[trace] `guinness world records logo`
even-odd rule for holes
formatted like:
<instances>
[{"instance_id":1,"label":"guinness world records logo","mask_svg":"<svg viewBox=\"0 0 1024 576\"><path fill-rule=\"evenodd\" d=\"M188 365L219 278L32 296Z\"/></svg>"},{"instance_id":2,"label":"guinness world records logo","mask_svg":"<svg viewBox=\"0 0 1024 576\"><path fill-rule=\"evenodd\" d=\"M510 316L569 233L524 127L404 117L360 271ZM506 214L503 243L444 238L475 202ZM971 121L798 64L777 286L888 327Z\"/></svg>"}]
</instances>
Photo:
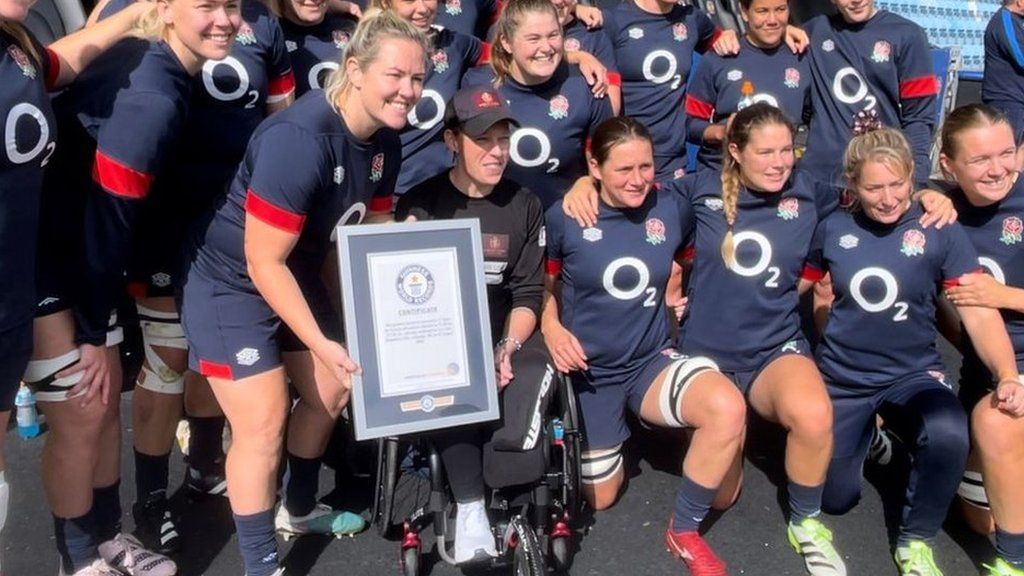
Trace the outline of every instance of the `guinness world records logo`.
<instances>
[{"instance_id":1,"label":"guinness world records logo","mask_svg":"<svg viewBox=\"0 0 1024 576\"><path fill-rule=\"evenodd\" d=\"M435 283L431 273L426 267L418 264L411 264L401 269L396 280L396 289L400 298L407 303L413 305L420 305L428 302L434 293Z\"/></svg>"}]
</instances>

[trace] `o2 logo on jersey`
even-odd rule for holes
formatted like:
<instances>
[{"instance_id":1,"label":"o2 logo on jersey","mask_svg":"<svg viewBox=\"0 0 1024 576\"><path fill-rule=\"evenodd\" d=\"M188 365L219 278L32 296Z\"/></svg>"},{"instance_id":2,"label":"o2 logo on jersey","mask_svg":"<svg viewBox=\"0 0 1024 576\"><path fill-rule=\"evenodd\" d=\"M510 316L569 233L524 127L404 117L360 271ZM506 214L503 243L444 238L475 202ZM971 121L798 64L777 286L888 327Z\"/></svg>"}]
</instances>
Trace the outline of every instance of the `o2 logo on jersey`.
<instances>
[{"instance_id":1,"label":"o2 logo on jersey","mask_svg":"<svg viewBox=\"0 0 1024 576\"><path fill-rule=\"evenodd\" d=\"M986 271L992 275L995 280L1002 284L1006 285L1006 279L1005 274L1001 267L994 259L987 257L979 257L978 259L979 263Z\"/></svg>"},{"instance_id":2,"label":"o2 logo on jersey","mask_svg":"<svg viewBox=\"0 0 1024 576\"><path fill-rule=\"evenodd\" d=\"M1000 241L1007 246L1022 242L1022 233L1024 233L1024 224L1020 218L1015 216L1004 218L1002 225Z\"/></svg>"},{"instance_id":3,"label":"o2 logo on jersey","mask_svg":"<svg viewBox=\"0 0 1024 576\"><path fill-rule=\"evenodd\" d=\"M332 73L339 68L339 63L331 61L324 61L312 66L307 75L307 82L311 89L322 89L324 81L330 73Z\"/></svg>"},{"instance_id":4,"label":"o2 logo on jersey","mask_svg":"<svg viewBox=\"0 0 1024 576\"><path fill-rule=\"evenodd\" d=\"M423 130L430 130L443 120L446 108L446 105L443 98L436 90L430 89L424 89L422 93L420 101L416 106L411 109L407 116L408 123L418 129ZM428 101L433 102L435 110L433 115L427 118L422 119L419 117L421 105Z\"/></svg>"},{"instance_id":5,"label":"o2 logo on jersey","mask_svg":"<svg viewBox=\"0 0 1024 576\"><path fill-rule=\"evenodd\" d=\"M853 106L863 103L863 110L873 110L877 104L877 98L870 93L867 82L859 72L850 65L839 70L833 79L832 86L832 92L836 99L845 104Z\"/></svg>"},{"instance_id":6,"label":"o2 logo on jersey","mask_svg":"<svg viewBox=\"0 0 1024 576\"><path fill-rule=\"evenodd\" d=\"M46 166L56 147L56 143L50 141L50 129L46 117L41 110L32 103L22 102L13 106L8 113L4 129L4 138L6 153L11 163L16 165L25 164L34 160L45 150L47 152L40 163L40 167ZM38 127L39 132L36 141L27 150L19 146L18 131L18 123L24 117L34 120Z\"/></svg>"},{"instance_id":7,"label":"o2 logo on jersey","mask_svg":"<svg viewBox=\"0 0 1024 576\"><path fill-rule=\"evenodd\" d=\"M250 78L248 72L240 61L231 56L229 56L221 60L209 60L203 65L202 72L203 85L209 95L215 99L224 102L232 102L244 97L246 101L244 107L248 109L254 108L259 99L259 91L254 89L250 90ZM218 68L226 67L230 72L225 71L221 78L226 78L230 75L237 81L238 85L235 89L229 92L223 90L217 85L216 76Z\"/></svg>"},{"instance_id":8,"label":"o2 logo on jersey","mask_svg":"<svg viewBox=\"0 0 1024 576\"><path fill-rule=\"evenodd\" d=\"M606 267L602 277L602 284L607 293L618 300L627 301L632 300L646 293L646 298L642 302L642 307L653 307L657 305L657 288L649 286L650 278L649 270L643 261L634 257L622 257L613 261ZM626 287L621 287L616 284L616 275L623 269L629 269L637 276L633 285Z\"/></svg>"},{"instance_id":9,"label":"o2 logo on jersey","mask_svg":"<svg viewBox=\"0 0 1024 576\"><path fill-rule=\"evenodd\" d=\"M510 155L513 161L518 165L525 168L535 168L547 164L546 173L556 173L560 165L560 160L556 158L550 158L551 150L551 144L547 134L536 128L520 128L513 132L510 143ZM531 139L537 141L537 151L533 157L525 157L522 150L523 141Z\"/></svg>"},{"instance_id":10,"label":"o2 logo on jersey","mask_svg":"<svg viewBox=\"0 0 1024 576\"><path fill-rule=\"evenodd\" d=\"M336 241L337 234L336 227L341 226L356 225L362 222L367 211L366 205L361 202L357 202L348 208L339 219L331 233L330 239L332 242Z\"/></svg>"},{"instance_id":11,"label":"o2 logo on jersey","mask_svg":"<svg viewBox=\"0 0 1024 576\"><path fill-rule=\"evenodd\" d=\"M743 231L733 235L734 257L729 269L741 276L748 277L756 277L767 271L769 275L763 285L768 288L779 288L780 269L776 266L769 266L771 262L773 253L772 245L766 236L758 232L752 231ZM753 242L758 247L758 257L752 265L743 265L737 256L743 243Z\"/></svg>"},{"instance_id":12,"label":"o2 logo on jersey","mask_svg":"<svg viewBox=\"0 0 1024 576\"><path fill-rule=\"evenodd\" d=\"M850 293L855 302L865 311L871 313L880 313L895 310L892 320L896 322L907 321L909 306L905 301L897 301L899 294L898 282L893 274L884 268L876 267L867 267L854 274L849 285ZM883 290L879 298L869 300L865 292L864 284L870 279L874 279L881 282Z\"/></svg>"},{"instance_id":13,"label":"o2 logo on jersey","mask_svg":"<svg viewBox=\"0 0 1024 576\"><path fill-rule=\"evenodd\" d=\"M671 81L670 90L677 90L681 84L682 78L681 74L677 73L678 67L678 63L674 54L667 50L654 50L645 57L642 64L642 71L643 75L646 80L655 84L664 84ZM665 61L664 65L659 65L658 68L662 72L655 73L655 64L662 60Z\"/></svg>"}]
</instances>

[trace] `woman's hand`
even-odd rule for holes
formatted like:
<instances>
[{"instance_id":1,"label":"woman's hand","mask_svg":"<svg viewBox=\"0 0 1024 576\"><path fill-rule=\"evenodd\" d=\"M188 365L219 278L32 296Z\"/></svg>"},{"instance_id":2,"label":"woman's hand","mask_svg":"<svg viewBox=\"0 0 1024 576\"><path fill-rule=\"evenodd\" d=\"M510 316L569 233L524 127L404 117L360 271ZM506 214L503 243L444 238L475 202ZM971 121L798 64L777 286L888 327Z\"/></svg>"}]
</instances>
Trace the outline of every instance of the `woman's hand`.
<instances>
[{"instance_id":1,"label":"woman's hand","mask_svg":"<svg viewBox=\"0 0 1024 576\"><path fill-rule=\"evenodd\" d=\"M794 54L800 54L806 51L810 44L810 40L809 36L803 29L791 25L787 25L785 37L785 42Z\"/></svg>"},{"instance_id":2,"label":"woman's hand","mask_svg":"<svg viewBox=\"0 0 1024 576\"><path fill-rule=\"evenodd\" d=\"M959 280L957 285L946 290L946 295L950 302L958 307L965 306L973 306L996 309L1005 308L1007 287L987 274L981 273L963 275Z\"/></svg>"},{"instance_id":3,"label":"woman's hand","mask_svg":"<svg viewBox=\"0 0 1024 576\"><path fill-rule=\"evenodd\" d=\"M542 331L546 345L558 370L564 373L587 369L587 359L581 345L576 337L562 326L549 326L548 330Z\"/></svg>"},{"instance_id":4,"label":"woman's hand","mask_svg":"<svg viewBox=\"0 0 1024 576\"><path fill-rule=\"evenodd\" d=\"M1018 380L1003 380L998 384L994 394L995 399L997 403L997 408L1015 417L1019 417L1024 416L1024 385Z\"/></svg>"},{"instance_id":5,"label":"woman's hand","mask_svg":"<svg viewBox=\"0 0 1024 576\"><path fill-rule=\"evenodd\" d=\"M325 339L322 344L311 350L316 360L324 365L338 382L347 390L351 390L351 375L361 373L361 368L351 358L344 347L339 343Z\"/></svg>"},{"instance_id":6,"label":"woman's hand","mask_svg":"<svg viewBox=\"0 0 1024 576\"><path fill-rule=\"evenodd\" d=\"M926 228L934 224L936 229L940 229L946 225L951 224L957 220L958 214L951 199L943 193L934 190L926 189L917 193L917 200L921 205L925 212L919 220L920 225Z\"/></svg>"},{"instance_id":7,"label":"woman's hand","mask_svg":"<svg viewBox=\"0 0 1024 576\"><path fill-rule=\"evenodd\" d=\"M600 9L594 6L588 6L577 4L574 11L575 17L579 20L589 29L593 29L600 28L603 24L603 15Z\"/></svg>"},{"instance_id":8,"label":"woman's hand","mask_svg":"<svg viewBox=\"0 0 1024 576\"><path fill-rule=\"evenodd\" d=\"M81 399L81 406L85 407L98 397L105 406L109 402L110 376L106 345L97 346L83 343L79 348L80 358L78 362L57 374L57 378L66 378L79 373L83 373L80 381L68 391L68 398L75 398L84 391L84 395Z\"/></svg>"},{"instance_id":9,"label":"woman's hand","mask_svg":"<svg viewBox=\"0 0 1024 576\"><path fill-rule=\"evenodd\" d=\"M740 47L739 38L735 30L724 30L712 46L712 50L719 56L734 56L740 52Z\"/></svg>"},{"instance_id":10,"label":"woman's hand","mask_svg":"<svg viewBox=\"0 0 1024 576\"><path fill-rule=\"evenodd\" d=\"M494 354L494 358L498 389L502 391L514 378L514 374L512 370L511 358L516 349L514 344L510 342L505 342L504 344L500 343L495 347Z\"/></svg>"},{"instance_id":11,"label":"woman's hand","mask_svg":"<svg viewBox=\"0 0 1024 576\"><path fill-rule=\"evenodd\" d=\"M580 51L572 53L580 70L591 89L594 97L599 99L604 97L607 93L608 88L607 75L607 69L596 57L586 52Z\"/></svg>"},{"instance_id":12,"label":"woman's hand","mask_svg":"<svg viewBox=\"0 0 1024 576\"><path fill-rule=\"evenodd\" d=\"M669 307L670 307L674 314L676 321L680 322L685 312L688 301L687 297L683 296L673 302L668 302Z\"/></svg>"},{"instance_id":13,"label":"woman's hand","mask_svg":"<svg viewBox=\"0 0 1024 576\"><path fill-rule=\"evenodd\" d=\"M596 225L598 214L598 194L593 181L589 176L583 176L577 180L563 198L563 210L565 214L572 218L583 228L591 227Z\"/></svg>"}]
</instances>

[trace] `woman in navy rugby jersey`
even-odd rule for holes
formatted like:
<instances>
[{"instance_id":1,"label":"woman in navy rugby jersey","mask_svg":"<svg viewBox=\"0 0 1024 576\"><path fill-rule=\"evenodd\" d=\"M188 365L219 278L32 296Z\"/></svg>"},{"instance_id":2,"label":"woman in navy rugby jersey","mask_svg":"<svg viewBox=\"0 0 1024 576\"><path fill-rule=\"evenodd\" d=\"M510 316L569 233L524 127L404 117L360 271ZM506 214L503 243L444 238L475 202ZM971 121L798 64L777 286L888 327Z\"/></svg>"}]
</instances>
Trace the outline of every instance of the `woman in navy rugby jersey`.
<instances>
[{"instance_id":1,"label":"woman in navy rugby jersey","mask_svg":"<svg viewBox=\"0 0 1024 576\"><path fill-rule=\"evenodd\" d=\"M582 6L575 0L551 0L558 13L559 21L563 28L564 48L567 55L580 51L594 56L607 71L607 93L614 115L618 115L622 108L621 91L621 77L617 71L614 49L609 38L600 27L603 20L601 10L591 6Z\"/></svg>"},{"instance_id":2,"label":"woman in navy rugby jersey","mask_svg":"<svg viewBox=\"0 0 1024 576\"><path fill-rule=\"evenodd\" d=\"M277 522L280 529L295 533L343 531L353 515L340 515L315 502L320 459L336 417L347 402L351 374L358 369L340 343L340 328L321 275L330 247L330 234L337 223L358 223L365 215L381 221L390 218L392 194L402 159L398 133L422 91L428 42L422 33L388 10L364 17L346 49L346 57L324 91L312 91L287 110L268 119L255 131L231 188L200 237L184 289L182 319L190 347L190 367L207 377L233 429L233 441L226 458L229 495L248 576L265 576L278 570L274 525L275 488L289 406L288 382L300 393L289 423L287 446L291 477ZM310 510L305 516L295 516L300 508Z\"/></svg>"},{"instance_id":3,"label":"woman in navy rugby jersey","mask_svg":"<svg viewBox=\"0 0 1024 576\"><path fill-rule=\"evenodd\" d=\"M974 284L979 267L977 254L960 224L940 228L923 228L918 221L922 210L911 202L915 163L908 141L898 130L883 128L854 137L847 149L844 165L857 208L851 212L836 211L818 226L803 276L808 283L829 271L836 294L816 357L833 402L835 441L823 497L823 509L834 514L850 510L860 498L862 468L878 413L909 446L913 457L894 556L901 575L940 576L931 547L956 491L968 453L967 416L945 379L943 364L935 345L937 288ZM982 362L994 375L1000 387L1020 385L1013 349L998 310L953 302Z\"/></svg>"},{"instance_id":4,"label":"woman in navy rugby jersey","mask_svg":"<svg viewBox=\"0 0 1024 576\"><path fill-rule=\"evenodd\" d=\"M67 85L89 63L127 33L141 15L152 11L152 6L140 6L99 27L73 33L44 48L22 24L34 2L0 0L0 82L5 87L0 94L0 114L4 118L6 150L0 158L0 242L0 278L4 279L0 301L0 422L6 428L17 387L30 363L30 356L45 359L49 342L40 334L33 334L33 319L39 299L32 271L35 267L43 169L50 161L59 143L55 118L47 92ZM3 442L0 438L0 530L6 520L10 488L4 477ZM61 572L70 573L74 567L65 567L62 562ZM50 482L47 492L61 488ZM79 389L83 389L90 381L85 379ZM55 516L55 524L64 520Z\"/></svg>"},{"instance_id":5,"label":"woman in navy rugby jersey","mask_svg":"<svg viewBox=\"0 0 1024 576\"><path fill-rule=\"evenodd\" d=\"M280 24L285 36L287 50L290 54L295 80L295 97L300 97L310 90L323 88L329 75L338 68L340 60L358 22L356 17L341 10L332 10L328 0L309 2L299 0L278 0L281 19Z\"/></svg>"},{"instance_id":6,"label":"woman in navy rugby jersey","mask_svg":"<svg viewBox=\"0 0 1024 576\"><path fill-rule=\"evenodd\" d=\"M958 108L945 119L942 131L940 163L946 176L957 186L950 192L959 213L959 221L979 254L979 261L986 274L970 276L945 292L949 300L958 306L976 306L1001 311L1016 355L1017 370L1024 368L1024 250L1020 250L1024 228L1024 180L1018 177L1014 128L1007 116L988 106L974 104ZM945 334L953 342L959 341L964 357L960 377L960 399L971 417L972 455L959 490L969 524L984 535L995 530L997 560L986 569L989 576L1024 576L1024 499L1019 490L1019 481L1024 475L1024 387L1018 382L996 382L966 337L961 337L958 321Z\"/></svg>"}]
</instances>

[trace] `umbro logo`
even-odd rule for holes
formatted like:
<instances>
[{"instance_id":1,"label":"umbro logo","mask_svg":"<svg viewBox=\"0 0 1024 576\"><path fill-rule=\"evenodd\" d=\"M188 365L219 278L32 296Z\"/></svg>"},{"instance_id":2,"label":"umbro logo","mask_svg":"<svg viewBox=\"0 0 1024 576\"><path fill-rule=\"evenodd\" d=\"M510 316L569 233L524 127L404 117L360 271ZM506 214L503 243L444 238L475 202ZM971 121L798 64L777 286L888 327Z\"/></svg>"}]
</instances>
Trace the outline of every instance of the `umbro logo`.
<instances>
[{"instance_id":1,"label":"umbro logo","mask_svg":"<svg viewBox=\"0 0 1024 576\"><path fill-rule=\"evenodd\" d=\"M260 355L258 350L254 348L247 348L242 349L236 353L236 360L239 365L246 366L251 366L260 360Z\"/></svg>"},{"instance_id":2,"label":"umbro logo","mask_svg":"<svg viewBox=\"0 0 1024 576\"><path fill-rule=\"evenodd\" d=\"M596 242L602 239L603 233L600 228L593 227L589 227L583 230L582 235L584 239L590 242Z\"/></svg>"},{"instance_id":3,"label":"umbro logo","mask_svg":"<svg viewBox=\"0 0 1024 576\"><path fill-rule=\"evenodd\" d=\"M631 39L640 39L644 37L644 30L638 27L633 27L628 30L628 34Z\"/></svg>"},{"instance_id":4,"label":"umbro logo","mask_svg":"<svg viewBox=\"0 0 1024 576\"><path fill-rule=\"evenodd\" d=\"M723 210L724 206L722 199L718 198L707 198L704 202L705 206L710 209L715 211L719 211Z\"/></svg>"},{"instance_id":5,"label":"umbro logo","mask_svg":"<svg viewBox=\"0 0 1024 576\"><path fill-rule=\"evenodd\" d=\"M333 173L333 180L335 184L341 184L344 178L345 172L343 166L335 166Z\"/></svg>"},{"instance_id":6,"label":"umbro logo","mask_svg":"<svg viewBox=\"0 0 1024 576\"><path fill-rule=\"evenodd\" d=\"M857 247L859 243L859 238L852 234L847 234L839 238L839 246L843 248L848 250Z\"/></svg>"},{"instance_id":7,"label":"umbro logo","mask_svg":"<svg viewBox=\"0 0 1024 576\"><path fill-rule=\"evenodd\" d=\"M171 281L170 275L166 273L161 272L152 275L151 280L154 286L164 288L170 285Z\"/></svg>"},{"instance_id":8,"label":"umbro logo","mask_svg":"<svg viewBox=\"0 0 1024 576\"><path fill-rule=\"evenodd\" d=\"M286 50L289 52L293 52L297 50L297 46L296 42L289 40L285 40Z\"/></svg>"}]
</instances>

